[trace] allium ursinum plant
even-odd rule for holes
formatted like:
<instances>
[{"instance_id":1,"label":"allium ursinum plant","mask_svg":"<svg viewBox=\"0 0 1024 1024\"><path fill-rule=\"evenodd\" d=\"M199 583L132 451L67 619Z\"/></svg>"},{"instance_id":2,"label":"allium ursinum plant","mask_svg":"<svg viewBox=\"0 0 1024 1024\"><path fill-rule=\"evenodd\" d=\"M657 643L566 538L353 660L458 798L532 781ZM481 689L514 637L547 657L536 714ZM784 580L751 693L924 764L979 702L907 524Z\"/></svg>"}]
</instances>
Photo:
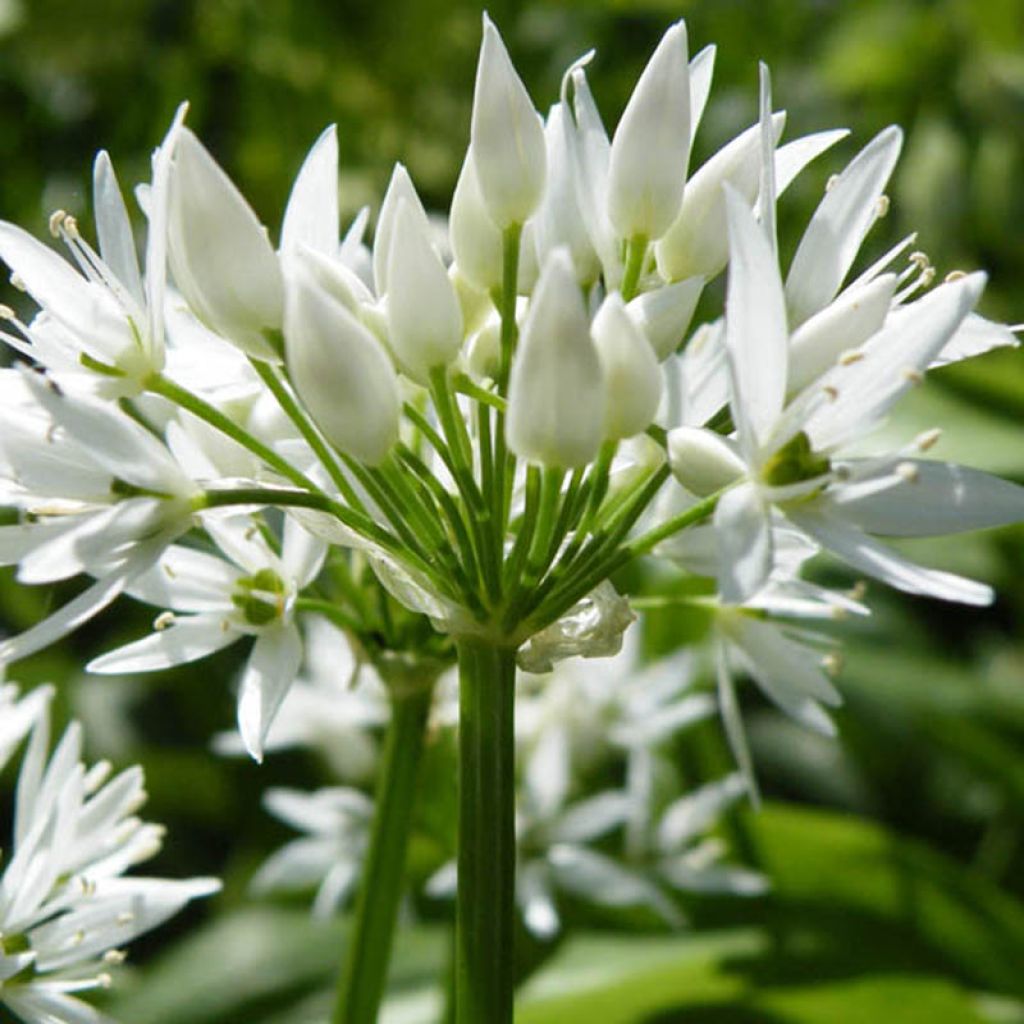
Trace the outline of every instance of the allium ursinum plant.
<instances>
[{"instance_id":1,"label":"allium ursinum plant","mask_svg":"<svg viewBox=\"0 0 1024 1024\"><path fill-rule=\"evenodd\" d=\"M114 776L108 761L88 767L81 760L82 732L73 722L50 754L49 688L40 688L19 699L15 686L0 686L0 771L25 735L29 736L18 779L11 841L4 848L5 862L0 881L0 1003L27 1024L96 1024L110 1020L77 996L111 986L113 969L126 958L122 946L169 919L191 900L220 890L218 880L199 878L184 881L128 876L124 873L158 853L164 829L134 816L145 802L142 768L135 766Z\"/></svg>"},{"instance_id":2,"label":"allium ursinum plant","mask_svg":"<svg viewBox=\"0 0 1024 1024\"><path fill-rule=\"evenodd\" d=\"M833 179L782 278L776 246L776 200L797 174L845 134L827 131L779 146L786 116L773 112L767 70L762 68L759 120L688 177L690 149L710 92L714 48L690 56L681 21L658 44L609 140L586 80L587 56L571 66L546 121L538 115L493 25L485 17L468 150L449 210L447 241L427 215L406 170L396 166L368 248L363 215L340 237L335 130L322 134L297 175L276 250L254 212L184 121L184 106L154 156L152 182L138 192L149 226L141 268L122 194L105 153L95 161L96 249L63 212L50 222L73 256L71 264L13 224L0 224L0 255L41 309L27 324L10 311L5 339L28 363L2 374L3 497L23 518L0 534L0 553L24 582L47 583L84 573L94 580L78 597L26 633L0 643L0 660L13 661L59 639L127 592L162 609L153 635L95 662L97 670L145 670L191 661L246 636L254 639L239 693L239 727L245 747L258 759L302 659L301 617L315 612L352 631L388 686L392 707L356 925L335 1019L373 1021L381 997L421 743L435 679L454 653L459 665L459 812L456 985L459 1020L497 1024L511 1019L517 849L513 728L516 663L541 671L563 657L613 654L634 615L608 579L630 561L655 551L712 580L722 710L739 763L751 776L732 681L737 666L805 725L830 730L824 707L839 700L812 640L787 622L863 610L798 579L800 565L820 546L866 573L909 592L984 604L988 587L915 565L877 538L982 528L1024 518L1024 489L985 474L924 458L938 433L865 457L872 430L931 367L1017 341L1010 331L973 314L985 276L953 274L935 288L926 258L911 252L908 270L893 269L911 238L847 283L869 229L889 206L884 191L902 143L898 128L883 130ZM729 265L724 318L691 330L691 320L705 284ZM688 839L683 811L664 830L669 848ZM550 813L570 813L567 792Z\"/></svg>"}]
</instances>

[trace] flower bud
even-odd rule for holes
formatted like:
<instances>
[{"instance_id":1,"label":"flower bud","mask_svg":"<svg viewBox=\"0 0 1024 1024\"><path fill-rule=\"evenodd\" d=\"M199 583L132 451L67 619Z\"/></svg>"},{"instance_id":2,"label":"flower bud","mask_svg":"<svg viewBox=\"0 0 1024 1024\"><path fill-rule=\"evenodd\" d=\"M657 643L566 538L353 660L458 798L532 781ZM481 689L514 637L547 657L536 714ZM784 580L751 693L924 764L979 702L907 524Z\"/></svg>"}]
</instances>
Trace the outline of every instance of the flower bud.
<instances>
[{"instance_id":1,"label":"flower bud","mask_svg":"<svg viewBox=\"0 0 1024 1024\"><path fill-rule=\"evenodd\" d=\"M511 372L506 429L509 448L521 457L547 466L563 468L585 465L596 456L604 435L605 399L600 360L590 336L587 314L567 249L559 249L550 255L535 290Z\"/></svg>"},{"instance_id":2,"label":"flower bud","mask_svg":"<svg viewBox=\"0 0 1024 1024\"><path fill-rule=\"evenodd\" d=\"M591 330L603 373L606 401L604 438L608 440L618 440L638 434L648 427L657 413L662 391L661 371L653 349L629 316L619 293L613 292L605 300L595 316Z\"/></svg>"},{"instance_id":3,"label":"flower bud","mask_svg":"<svg viewBox=\"0 0 1024 1024\"><path fill-rule=\"evenodd\" d=\"M499 34L488 16L483 14L483 36L477 69L471 127L471 145L474 151L482 196L491 218L501 230L513 224L523 224L536 208L543 192L546 167L546 152L541 119L511 61Z\"/></svg>"},{"instance_id":4,"label":"flower bud","mask_svg":"<svg viewBox=\"0 0 1024 1024\"><path fill-rule=\"evenodd\" d=\"M450 242L458 270L470 282L485 293L502 284L502 240L500 232L487 212L481 192L472 147L467 153L454 190L449 217Z\"/></svg>"},{"instance_id":5,"label":"flower bud","mask_svg":"<svg viewBox=\"0 0 1024 1024\"><path fill-rule=\"evenodd\" d=\"M664 234L679 212L686 178L690 144L690 85L685 22L679 21L666 32L639 79L616 130L611 147L608 184L608 213L620 237L629 239L639 235L655 241Z\"/></svg>"},{"instance_id":6,"label":"flower bud","mask_svg":"<svg viewBox=\"0 0 1024 1024\"><path fill-rule=\"evenodd\" d=\"M659 361L663 361L678 349L690 324L704 286L704 279L700 276L664 286L642 294L627 304L626 311L648 341Z\"/></svg>"},{"instance_id":7,"label":"flower bud","mask_svg":"<svg viewBox=\"0 0 1024 1024\"><path fill-rule=\"evenodd\" d=\"M548 166L548 181L543 200L537 214L531 222L535 227L536 250L539 262L543 264L551 251L561 245L568 246L577 278L583 285L593 282L600 273L600 264L581 214L577 197L578 191L568 148L570 127L566 123L568 116L565 105L558 103L551 108L545 126Z\"/></svg>"},{"instance_id":8,"label":"flower bud","mask_svg":"<svg viewBox=\"0 0 1024 1024\"><path fill-rule=\"evenodd\" d=\"M896 274L882 274L865 285L848 289L822 310L803 323L791 336L788 370L787 391L790 395L797 393L834 365L844 354L856 349L881 328L890 310L897 283Z\"/></svg>"},{"instance_id":9,"label":"flower bud","mask_svg":"<svg viewBox=\"0 0 1024 1024\"><path fill-rule=\"evenodd\" d=\"M730 442L715 432L703 428L681 427L668 432L668 451L669 463L674 476L688 491L699 497L711 495L741 477L746 471L746 466Z\"/></svg>"},{"instance_id":10,"label":"flower bud","mask_svg":"<svg viewBox=\"0 0 1024 1024\"><path fill-rule=\"evenodd\" d=\"M176 143L171 178L168 234L170 263L176 284L198 319L247 353L261 359L278 359L264 332L281 328L283 308L283 283L279 263L266 232L248 203L192 132L181 127Z\"/></svg>"},{"instance_id":11,"label":"flower bud","mask_svg":"<svg viewBox=\"0 0 1024 1024\"><path fill-rule=\"evenodd\" d=\"M297 393L329 441L341 451L371 465L380 463L399 436L399 400L397 376L386 352L370 332L338 300L319 285L301 252L289 277L285 322L285 340L288 369Z\"/></svg>"},{"instance_id":12,"label":"flower bud","mask_svg":"<svg viewBox=\"0 0 1024 1024\"><path fill-rule=\"evenodd\" d=\"M658 271L665 280L674 282L700 275L709 280L721 272L728 262L728 245L723 184L729 184L751 205L757 197L761 167L761 129L756 123L734 139L703 164L688 183L677 217L655 247ZM777 143L785 123L785 113L773 114L772 123Z\"/></svg>"},{"instance_id":13,"label":"flower bud","mask_svg":"<svg viewBox=\"0 0 1024 1024\"><path fill-rule=\"evenodd\" d=\"M416 382L428 384L430 370L439 366L446 366L456 358L461 347L463 323L458 298L445 269L426 233L427 226L410 204L402 197L398 202L391 233L387 278L390 284L387 302L387 314L390 343L401 364Z\"/></svg>"},{"instance_id":14,"label":"flower bud","mask_svg":"<svg viewBox=\"0 0 1024 1024\"><path fill-rule=\"evenodd\" d=\"M430 238L429 222L421 201L406 168L400 163L396 163L381 208L374 237L373 258L374 284L378 297L383 297L388 291L388 268L395 217L399 203L403 201L408 205L410 213L425 238Z\"/></svg>"}]
</instances>

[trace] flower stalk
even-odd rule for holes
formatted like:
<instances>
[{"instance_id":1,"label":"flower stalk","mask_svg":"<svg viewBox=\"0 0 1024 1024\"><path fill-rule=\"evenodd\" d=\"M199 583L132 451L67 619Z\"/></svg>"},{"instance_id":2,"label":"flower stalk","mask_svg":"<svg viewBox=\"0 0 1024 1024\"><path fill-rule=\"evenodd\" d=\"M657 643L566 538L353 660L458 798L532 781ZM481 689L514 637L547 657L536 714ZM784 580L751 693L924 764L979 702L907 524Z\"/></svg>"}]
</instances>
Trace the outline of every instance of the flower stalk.
<instances>
[{"instance_id":1,"label":"flower stalk","mask_svg":"<svg viewBox=\"0 0 1024 1024\"><path fill-rule=\"evenodd\" d=\"M402 893L407 850L426 726L433 693L434 673L427 676L390 685L392 718L387 733L375 796L375 815L349 943L338 980L337 998L332 1018L333 1024L373 1024L377 1019L386 981L394 930Z\"/></svg>"},{"instance_id":2,"label":"flower stalk","mask_svg":"<svg viewBox=\"0 0 1024 1024\"><path fill-rule=\"evenodd\" d=\"M460 686L458 891L456 930L456 1000L458 1024L511 1024L514 981L515 867L513 708L515 673L515 647L469 638L457 642Z\"/></svg>"}]
</instances>

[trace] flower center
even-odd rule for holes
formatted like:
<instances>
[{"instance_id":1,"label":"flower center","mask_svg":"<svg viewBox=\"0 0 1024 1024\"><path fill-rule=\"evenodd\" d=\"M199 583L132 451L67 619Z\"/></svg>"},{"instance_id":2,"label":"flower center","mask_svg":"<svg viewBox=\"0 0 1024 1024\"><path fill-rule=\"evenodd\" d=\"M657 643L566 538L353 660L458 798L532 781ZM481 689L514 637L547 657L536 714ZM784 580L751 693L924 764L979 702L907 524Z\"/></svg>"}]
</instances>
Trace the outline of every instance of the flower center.
<instances>
[{"instance_id":1,"label":"flower center","mask_svg":"<svg viewBox=\"0 0 1024 1024\"><path fill-rule=\"evenodd\" d=\"M828 458L813 451L807 434L801 431L768 459L762 471L762 480L768 485L778 487L795 484L821 476L829 472L830 464Z\"/></svg>"},{"instance_id":2,"label":"flower center","mask_svg":"<svg viewBox=\"0 0 1024 1024\"><path fill-rule=\"evenodd\" d=\"M249 577L244 577L238 580L232 601L241 611L248 623L255 626L263 626L282 616L285 610L286 586L283 580L272 569L266 568Z\"/></svg>"}]
</instances>

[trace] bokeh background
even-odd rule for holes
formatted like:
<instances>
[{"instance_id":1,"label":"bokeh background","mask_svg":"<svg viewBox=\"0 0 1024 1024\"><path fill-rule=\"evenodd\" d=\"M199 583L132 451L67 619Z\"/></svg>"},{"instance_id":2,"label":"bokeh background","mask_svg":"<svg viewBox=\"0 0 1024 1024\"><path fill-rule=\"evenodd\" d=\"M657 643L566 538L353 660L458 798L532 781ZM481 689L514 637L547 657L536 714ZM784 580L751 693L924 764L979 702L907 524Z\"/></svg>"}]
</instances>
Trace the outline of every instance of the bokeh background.
<instances>
[{"instance_id":1,"label":"bokeh background","mask_svg":"<svg viewBox=\"0 0 1024 1024\"><path fill-rule=\"evenodd\" d=\"M724 828L739 854L773 877L773 895L751 902L693 900L690 932L670 937L643 921L571 911L575 937L549 957L525 992L522 1021L706 1022L1024 1021L1024 529L1018 527L911 547L924 561L990 581L999 592L994 608L978 610L902 598L872 587L873 620L846 631L838 743L810 738L748 692L747 713L768 808L761 814L739 813ZM0 216L44 235L48 213L61 206L88 223L91 156L100 145L110 150L124 184L147 179L149 157L182 97L191 100L190 121L275 232L303 153L327 122L340 126L342 211L378 202L396 159L405 162L429 206L446 207L466 143L481 9L451 0L390 0L375 5L334 0L0 0ZM854 137L812 167L785 198L779 219L784 260L831 173L876 131L895 121L907 129L906 148L890 190L892 211L870 237L873 254L913 228L939 272L984 267L992 275L981 311L1011 324L1024 320L1024 7L1022 0L770 0L505 2L490 7L539 109L554 101L565 64L592 46L599 52L590 77L607 123L613 125L649 52L671 19L687 17L692 49L718 44L715 84L694 155L697 162L755 119L758 58L772 66L776 105L790 110L787 136L847 125ZM231 652L182 671L132 679L84 678L79 667L90 657L142 632L152 615L125 603L64 644L11 671L23 683L57 682L60 713L84 719L92 756L145 765L151 794L148 815L170 826L168 845L155 866L169 874L222 873L226 891L138 947L110 1005L129 1024L316 1022L343 937L344 922L311 923L304 903L256 902L246 890L254 867L289 835L262 812L259 795L268 784L310 787L331 779L313 755L284 754L262 766L213 757L209 738L234 720ZM906 438L933 425L946 432L937 453L1024 481L1024 353L1006 350L932 375L887 428ZM400 938L393 990L412 1007L446 958L444 914L428 906ZM0 615L9 630L24 628L74 591L20 588L7 571L0 582ZM679 761L694 782L723 767L721 739L710 726L688 736ZM667 611L652 619L646 640L653 653L695 636L697 621ZM451 786L442 761L424 785ZM839 585L851 579L826 566L822 578ZM21 301L5 284L1 301Z\"/></svg>"}]
</instances>

